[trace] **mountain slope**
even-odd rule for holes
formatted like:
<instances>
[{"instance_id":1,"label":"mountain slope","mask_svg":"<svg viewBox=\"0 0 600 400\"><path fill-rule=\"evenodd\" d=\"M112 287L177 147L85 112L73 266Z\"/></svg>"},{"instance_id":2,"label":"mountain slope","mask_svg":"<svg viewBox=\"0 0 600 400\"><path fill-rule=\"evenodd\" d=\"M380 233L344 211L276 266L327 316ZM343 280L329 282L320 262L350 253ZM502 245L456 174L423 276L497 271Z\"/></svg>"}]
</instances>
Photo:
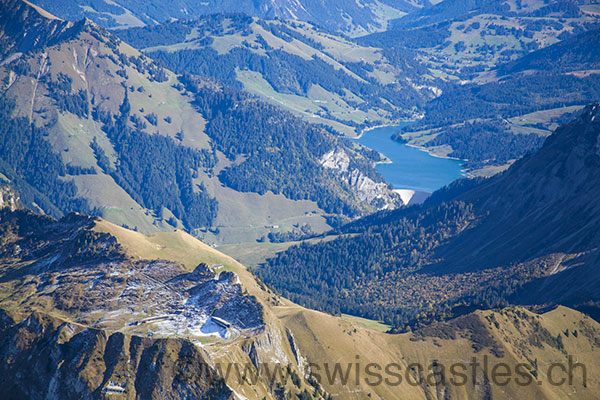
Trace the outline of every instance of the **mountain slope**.
<instances>
[{"instance_id":1,"label":"mountain slope","mask_svg":"<svg viewBox=\"0 0 600 400\"><path fill-rule=\"evenodd\" d=\"M237 0L220 1L212 0L204 2L185 0L155 0L143 6L133 0L101 1L78 0L78 2L37 0L34 3L66 19L79 19L86 17L108 27L150 25L176 19L193 18L202 15L217 13L243 12L249 15L264 18L271 18L289 19L312 22L322 26L331 31L339 31L352 35L358 35L385 29L388 21L397 18L426 2L420 1L401 0L335 1L325 2L313 0L297 0L261 1Z\"/></svg>"},{"instance_id":2,"label":"mountain slope","mask_svg":"<svg viewBox=\"0 0 600 400\"><path fill-rule=\"evenodd\" d=\"M187 20L140 28L133 28L115 32L125 41L180 73L186 72L213 78L225 83L243 88L312 122L327 123L342 133L357 135L363 127L392 123L402 119L414 118L422 104L436 95L435 80L425 76L429 73L408 55L402 65L392 66L381 49L360 46L342 37L327 33L308 23L251 18L240 14L218 14L195 20Z\"/></svg>"},{"instance_id":3,"label":"mountain slope","mask_svg":"<svg viewBox=\"0 0 600 400\"><path fill-rule=\"evenodd\" d=\"M177 76L91 22L66 23L44 17L31 7L16 7L15 18L21 18L31 30L27 37L35 42L35 33L43 37L52 30L59 39L42 47L13 47L0 69L3 88L1 103L3 119L11 122L3 125L2 172L18 187L24 202L31 207L57 216L72 210L102 215L111 221L147 232L180 228L209 236L213 240L253 241L267 235L276 224L284 231L299 223L308 223L316 231L327 229L326 215L335 214L356 215L379 207L394 207L400 202L371 165L380 157L338 138L327 128L310 125L234 89L191 77ZM321 158L333 149L342 151L353 161L347 175L323 168ZM5 19L2 26L4 42L20 43L23 31ZM353 172L369 182L362 191L351 181ZM13 1L5 0L0 4L4 10L15 10ZM246 143L243 148L231 143Z\"/></svg>"},{"instance_id":4,"label":"mountain slope","mask_svg":"<svg viewBox=\"0 0 600 400\"><path fill-rule=\"evenodd\" d=\"M419 49L424 62L428 67L436 69L441 73L467 80L475 74L492 68L499 64L518 58L532 51L555 43L568 37L598 27L599 15L588 8L597 6L595 1L574 1L568 0L549 2L543 0L521 1L494 0L490 1L474 0L446 0L433 6L417 10L393 22L391 27L388 31L367 36L360 39L361 44L390 47L406 47Z\"/></svg>"},{"instance_id":5,"label":"mountain slope","mask_svg":"<svg viewBox=\"0 0 600 400\"><path fill-rule=\"evenodd\" d=\"M27 211L8 212L5 208L0 219L3 233L2 263L9 266L3 270L4 294L10 287L11 295L3 299L5 307L13 307L21 313L35 309L50 312L54 310L68 314L79 323L111 330L140 332L149 315L162 317L160 330L170 333L180 331L200 338L212 335L228 337L228 332L210 327L212 316L226 318L232 321L231 328L235 333L262 329L260 305L242 293L233 276L225 271L217 276L206 264L190 265L190 273L177 264L161 261L137 262L126 256L126 252L110 234L94 231L96 223L93 218L70 214L57 221L33 215ZM34 291L30 286L32 277L38 283ZM69 281L68 289L60 286L61 281ZM18 296L26 293L28 297L25 301ZM140 306L142 298L147 302L145 306ZM36 227L24 232L23 227Z\"/></svg>"},{"instance_id":6,"label":"mountain slope","mask_svg":"<svg viewBox=\"0 0 600 400\"><path fill-rule=\"evenodd\" d=\"M97 219L72 214L58 221L24 211L0 211L2 249L0 263L0 356L2 360L2 382L11 399L45 393L52 398L102 398L107 394L139 399L159 394L173 399L205 398L279 399L286 395L309 399L329 398L329 394L345 400L370 397L429 399L460 398L479 399L503 397L567 399L574 389L582 399L593 399L600 385L597 375L599 323L565 306L539 316L521 308L476 312L444 324L435 324L412 333L391 335L359 326L356 318L348 320L299 307L269 290L238 263L182 232L146 236ZM404 379L421 380L410 368L416 362L427 371L431 364L446 366L463 360L475 360L464 365L474 371L465 385L452 385L449 377L409 384ZM572 384L555 387L546 366L552 362L568 364L570 355L590 371L585 379L575 372ZM494 385L490 371L483 368L485 362L505 364L512 372L520 364L526 367L518 376L530 384L517 384L516 376L506 385ZM232 327L216 326L209 317L197 327L194 319L208 316L201 312L186 313L188 309L200 306L222 310L214 313ZM253 320L235 303L243 299L261 310L257 327L241 326ZM332 378L326 371L334 363L344 370L351 369L349 380ZM223 296L219 299L198 295L206 285L221 286ZM369 373L371 362L381 366L382 377L402 384L375 383L378 377ZM109 302L110 293L122 291L120 297ZM187 297L187 304L177 307L178 297ZM145 309L143 321L132 308ZM166 329L180 319L179 330ZM222 265L205 266L202 262L218 262ZM32 360L42 368L38 371L31 367ZM98 274L94 280L85 277Z\"/></svg>"},{"instance_id":7,"label":"mountain slope","mask_svg":"<svg viewBox=\"0 0 600 400\"><path fill-rule=\"evenodd\" d=\"M176 398L229 398L233 391L251 398L273 397L274 388L269 388L266 375L244 389L234 374L225 373L225 365L253 365L262 360L287 367L294 357L283 331L265 307L266 296L239 263L181 232L164 233L159 237L147 237L95 218L70 214L59 220L33 214L29 211L2 209L0 215L2 230L0 300L2 311L2 357L7 360L4 377L16 374L20 377L9 385L15 399L21 393L53 392L59 398L102 398L104 392L118 394L120 386L130 398L146 397L156 392L169 392ZM40 362L47 363L49 370L35 379L35 385L23 387L26 361L30 352L41 352ZM303 380L279 386L291 393L311 385ZM60 370L62 364L79 366L74 371ZM298 366L290 365L296 377ZM210 266L203 262L220 262ZM142 245L147 240L150 250Z\"/></svg>"},{"instance_id":8,"label":"mountain slope","mask_svg":"<svg viewBox=\"0 0 600 400\"><path fill-rule=\"evenodd\" d=\"M260 273L265 280L296 301L333 312L350 312L385 320L398 326L411 322L463 313L475 307L491 307L512 302L542 305L559 304L597 309L600 280L597 269L600 215L597 205L599 167L600 105L587 106L581 117L557 130L539 151L520 160L504 173L486 181L459 181L448 189L436 193L423 206L376 214L341 228L338 236L316 244L293 247L270 260Z\"/></svg>"},{"instance_id":9,"label":"mountain slope","mask_svg":"<svg viewBox=\"0 0 600 400\"><path fill-rule=\"evenodd\" d=\"M600 77L598 70L600 63L596 56L599 49L598 28L574 36L483 73L472 82L449 88L439 97L424 106L424 119L399 133L398 138L455 157L468 160L467 165L472 169L489 170L502 165L506 166L527 152L539 147L544 137L561 124L572 118L584 105L597 100L600 95Z\"/></svg>"}]
</instances>

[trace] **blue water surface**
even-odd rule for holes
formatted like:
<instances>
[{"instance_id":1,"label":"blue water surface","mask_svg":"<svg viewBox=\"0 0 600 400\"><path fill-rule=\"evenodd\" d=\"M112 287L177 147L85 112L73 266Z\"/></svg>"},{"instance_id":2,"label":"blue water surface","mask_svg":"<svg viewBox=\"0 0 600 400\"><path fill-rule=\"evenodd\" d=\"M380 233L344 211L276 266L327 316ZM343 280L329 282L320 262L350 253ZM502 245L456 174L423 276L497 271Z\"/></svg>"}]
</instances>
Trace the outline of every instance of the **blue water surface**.
<instances>
[{"instance_id":1,"label":"blue water surface","mask_svg":"<svg viewBox=\"0 0 600 400\"><path fill-rule=\"evenodd\" d=\"M387 182L392 184L395 189L407 189L431 193L459 178L463 177L461 161L441 158L432 156L426 152L416 149L395 141L391 137L394 133L398 132L403 125L399 126L377 128L364 133L357 141L361 144L385 155L393 163L377 165L376 169L380 172Z\"/></svg>"}]
</instances>

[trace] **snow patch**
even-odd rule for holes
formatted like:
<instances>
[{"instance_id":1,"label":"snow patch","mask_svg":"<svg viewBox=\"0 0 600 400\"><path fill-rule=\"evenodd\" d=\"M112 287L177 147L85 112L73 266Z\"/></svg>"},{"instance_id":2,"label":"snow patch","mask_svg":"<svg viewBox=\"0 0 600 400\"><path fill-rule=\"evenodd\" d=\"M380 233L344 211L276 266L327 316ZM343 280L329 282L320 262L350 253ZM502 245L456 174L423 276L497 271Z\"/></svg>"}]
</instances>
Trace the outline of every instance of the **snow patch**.
<instances>
[{"instance_id":1,"label":"snow patch","mask_svg":"<svg viewBox=\"0 0 600 400\"><path fill-rule=\"evenodd\" d=\"M211 318L199 329L202 334L210 336L211 335L218 336L224 339L227 339L231 337L231 333L225 328L215 323L213 319Z\"/></svg>"}]
</instances>

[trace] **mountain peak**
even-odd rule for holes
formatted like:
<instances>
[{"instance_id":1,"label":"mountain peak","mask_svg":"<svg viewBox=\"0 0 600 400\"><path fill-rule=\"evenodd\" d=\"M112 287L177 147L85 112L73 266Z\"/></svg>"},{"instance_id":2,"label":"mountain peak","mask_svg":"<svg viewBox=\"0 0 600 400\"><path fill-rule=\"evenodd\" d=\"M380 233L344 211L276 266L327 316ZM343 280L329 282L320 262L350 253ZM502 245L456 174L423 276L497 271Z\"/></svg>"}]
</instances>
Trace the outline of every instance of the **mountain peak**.
<instances>
[{"instance_id":1,"label":"mountain peak","mask_svg":"<svg viewBox=\"0 0 600 400\"><path fill-rule=\"evenodd\" d=\"M70 37L79 24L71 21L64 21L28 2L20 0L0 0L0 31L2 35L0 42L0 59L2 63L6 63L23 53L42 48Z\"/></svg>"}]
</instances>

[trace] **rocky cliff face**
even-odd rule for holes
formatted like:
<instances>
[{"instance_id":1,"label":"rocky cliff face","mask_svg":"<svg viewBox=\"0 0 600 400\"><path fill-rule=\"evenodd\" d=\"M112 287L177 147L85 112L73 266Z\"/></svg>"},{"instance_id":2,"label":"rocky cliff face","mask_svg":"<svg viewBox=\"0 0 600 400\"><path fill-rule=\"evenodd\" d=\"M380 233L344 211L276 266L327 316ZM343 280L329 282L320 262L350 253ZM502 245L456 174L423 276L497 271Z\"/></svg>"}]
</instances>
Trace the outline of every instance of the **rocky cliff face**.
<instances>
[{"instance_id":1,"label":"rocky cliff face","mask_svg":"<svg viewBox=\"0 0 600 400\"><path fill-rule=\"evenodd\" d=\"M98 218L70 214L58 220L23 210L11 211L4 207L0 212L0 385L5 384L8 398L54 398L59 399L103 398L107 393L125 398L218 399L230 398L277 398L285 393L299 393L305 388L315 390L302 376L285 331L267 309L255 282L243 287L239 275L220 265L212 267L200 262L192 271L173 261L157 259L147 260L132 256L116 236L96 230ZM275 382L262 372L262 366L283 371L284 377ZM120 228L124 235L139 235L127 244L135 246L142 235ZM183 237L173 233L169 240L173 243ZM194 244L186 242L185 251L192 252ZM294 370L295 382L289 379ZM188 236L182 240L196 240Z\"/></svg>"},{"instance_id":2,"label":"rocky cliff face","mask_svg":"<svg viewBox=\"0 0 600 400\"><path fill-rule=\"evenodd\" d=\"M188 341L168 339L153 339L108 332L90 328L43 314L35 313L25 317L0 311L0 383L4 399L44 398L49 399L101 399L113 394L123 399L156 398L169 394L169 398L192 399L206 398L215 399L230 399L231 392L213 368L208 364L206 354Z\"/></svg>"},{"instance_id":3,"label":"rocky cliff face","mask_svg":"<svg viewBox=\"0 0 600 400\"><path fill-rule=\"evenodd\" d=\"M0 209L6 208L12 211L22 207L19 195L9 186L0 184Z\"/></svg>"},{"instance_id":4,"label":"rocky cliff face","mask_svg":"<svg viewBox=\"0 0 600 400\"><path fill-rule=\"evenodd\" d=\"M394 192L389 187L385 182L376 182L356 168L352 168L349 155L343 149L333 149L321 157L321 165L325 168L334 170L347 182L360 200L365 202L375 209L381 210L397 208L403 204L401 198Z\"/></svg>"}]
</instances>

